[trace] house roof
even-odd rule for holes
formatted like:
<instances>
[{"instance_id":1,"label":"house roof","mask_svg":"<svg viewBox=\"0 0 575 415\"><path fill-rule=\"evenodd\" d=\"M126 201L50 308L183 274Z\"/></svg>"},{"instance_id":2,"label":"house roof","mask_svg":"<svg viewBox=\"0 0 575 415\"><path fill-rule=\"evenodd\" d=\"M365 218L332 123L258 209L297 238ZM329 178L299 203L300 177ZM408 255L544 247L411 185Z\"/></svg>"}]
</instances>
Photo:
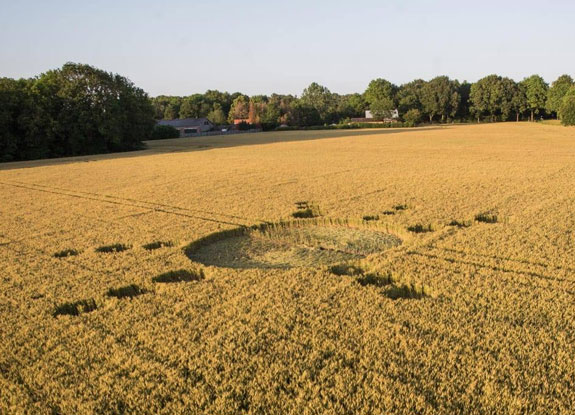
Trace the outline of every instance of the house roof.
<instances>
[{"instance_id":1,"label":"house roof","mask_svg":"<svg viewBox=\"0 0 575 415\"><path fill-rule=\"evenodd\" d=\"M201 126L207 121L209 122L208 118L188 118L184 119L164 120L157 121L157 125L166 125L171 126L177 128L181 128Z\"/></svg>"}]
</instances>

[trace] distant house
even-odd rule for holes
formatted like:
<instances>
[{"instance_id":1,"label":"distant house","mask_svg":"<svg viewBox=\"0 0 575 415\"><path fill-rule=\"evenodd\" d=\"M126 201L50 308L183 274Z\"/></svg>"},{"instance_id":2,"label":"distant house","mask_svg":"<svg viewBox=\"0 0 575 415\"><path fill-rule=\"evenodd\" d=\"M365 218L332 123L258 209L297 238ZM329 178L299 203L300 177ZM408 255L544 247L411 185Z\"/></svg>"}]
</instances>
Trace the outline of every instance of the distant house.
<instances>
[{"instance_id":1,"label":"distant house","mask_svg":"<svg viewBox=\"0 0 575 415\"><path fill-rule=\"evenodd\" d=\"M352 118L351 121L354 122L391 122L398 121L399 117L399 114L398 109L394 109L393 111L392 109L390 116L382 119L378 118L376 119L373 115L370 110L366 110L365 113L365 117L363 118Z\"/></svg>"},{"instance_id":2,"label":"distant house","mask_svg":"<svg viewBox=\"0 0 575 415\"><path fill-rule=\"evenodd\" d=\"M215 126L206 118L185 118L187 119L162 120L157 123L159 125L164 125L171 126L177 129L180 133L180 137L194 136L194 135L212 130Z\"/></svg>"},{"instance_id":3,"label":"distant house","mask_svg":"<svg viewBox=\"0 0 575 415\"><path fill-rule=\"evenodd\" d=\"M394 120L399 118L399 114L398 109L395 109L391 111L390 117L387 117L384 119L385 121L390 120ZM365 118L368 119L374 119L374 117L371 112L370 110L366 110L365 113Z\"/></svg>"}]
</instances>

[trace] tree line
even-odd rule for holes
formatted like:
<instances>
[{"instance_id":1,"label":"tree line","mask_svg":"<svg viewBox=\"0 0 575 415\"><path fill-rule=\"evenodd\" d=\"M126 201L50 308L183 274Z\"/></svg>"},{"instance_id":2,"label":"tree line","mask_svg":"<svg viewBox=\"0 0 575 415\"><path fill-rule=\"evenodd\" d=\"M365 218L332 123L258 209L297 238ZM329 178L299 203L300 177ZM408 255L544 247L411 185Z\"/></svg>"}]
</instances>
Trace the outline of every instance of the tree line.
<instances>
[{"instance_id":1,"label":"tree line","mask_svg":"<svg viewBox=\"0 0 575 415\"><path fill-rule=\"evenodd\" d=\"M300 98L293 95L287 95L273 94L269 96L261 95L248 96L238 92L232 93L209 90L204 94L196 94L184 97L174 96L159 96L152 99L156 119L199 118L206 118L216 125L231 123L236 119L246 120L250 123L263 125L269 129L283 124L293 126L308 126L328 124L338 122L342 119L353 117L363 112L366 105L361 94L340 95L335 93L331 93L328 89L313 82L304 92Z\"/></svg>"},{"instance_id":2,"label":"tree line","mask_svg":"<svg viewBox=\"0 0 575 415\"><path fill-rule=\"evenodd\" d=\"M495 75L489 75L472 84L451 79L446 76L439 76L428 81L420 79L398 86L384 79L374 79L363 93L340 95L317 83L310 84L300 96L274 94L249 96L238 92L232 94L211 90L205 93L182 97L176 96L159 96L152 99L156 119L195 118L207 118L217 125L231 122L235 119L241 119L253 124L259 124L266 128L274 128L280 125L300 127L346 122L351 118L362 118L368 108L376 118L388 118L394 109L398 109L401 119L410 125L426 122L451 122L527 120L533 121L538 117L565 118L565 123L570 123L575 91L575 84L570 75L562 75L549 86L540 75L533 75L517 82L512 79Z\"/></svg>"},{"instance_id":3,"label":"tree line","mask_svg":"<svg viewBox=\"0 0 575 415\"><path fill-rule=\"evenodd\" d=\"M546 116L561 119L565 125L575 125L575 83L569 75L562 75L549 86L538 74L528 77L519 82L496 75L489 75L472 84L440 76L427 81L419 79L398 86L384 79L373 79L363 93L340 95L317 83L310 84L300 96L275 94L250 96L237 92L232 94L215 90L183 97L175 96L160 96L152 98L126 78L88 65L68 63L61 68L49 71L31 79L0 78L0 161L23 160L139 149L142 140L153 138L156 119L207 118L216 125L226 124L238 119L270 129L285 125L298 128L336 124L350 126L350 119L363 117L368 108L376 118L385 119L397 108L404 125L415 125L423 122L516 121Z\"/></svg>"}]
</instances>

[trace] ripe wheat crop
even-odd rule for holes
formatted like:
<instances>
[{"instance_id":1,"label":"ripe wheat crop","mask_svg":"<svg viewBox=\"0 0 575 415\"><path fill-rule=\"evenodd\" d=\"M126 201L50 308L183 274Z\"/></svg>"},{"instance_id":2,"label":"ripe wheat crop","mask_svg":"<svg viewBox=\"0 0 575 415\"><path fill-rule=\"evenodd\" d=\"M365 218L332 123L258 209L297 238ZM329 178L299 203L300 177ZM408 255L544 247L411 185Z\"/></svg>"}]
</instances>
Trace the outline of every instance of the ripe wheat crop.
<instances>
[{"instance_id":1,"label":"ripe wheat crop","mask_svg":"<svg viewBox=\"0 0 575 415\"><path fill-rule=\"evenodd\" d=\"M0 414L573 414L575 397L575 130L550 125L510 123L409 129L341 131L298 131L157 141L141 152L0 165Z\"/></svg>"}]
</instances>

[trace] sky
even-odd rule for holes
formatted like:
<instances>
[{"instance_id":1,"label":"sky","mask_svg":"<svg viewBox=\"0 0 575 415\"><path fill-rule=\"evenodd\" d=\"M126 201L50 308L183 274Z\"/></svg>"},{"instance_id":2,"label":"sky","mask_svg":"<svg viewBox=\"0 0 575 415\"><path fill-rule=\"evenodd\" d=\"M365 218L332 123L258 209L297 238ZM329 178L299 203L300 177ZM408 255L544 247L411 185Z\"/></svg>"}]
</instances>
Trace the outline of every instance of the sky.
<instances>
[{"instance_id":1,"label":"sky","mask_svg":"<svg viewBox=\"0 0 575 415\"><path fill-rule=\"evenodd\" d=\"M231 92L240 91L249 95L279 93L299 95L311 82L317 82L338 93L363 92L372 78L384 78L398 85L419 78L428 80L440 74L471 82L493 73L519 80L536 72L550 82L565 72L575 77L575 0L522 1L380 0L329 1L319 0L243 0L176 1L120 0L36 0L0 1L0 77L29 78L71 62L86 63L127 77L151 95L188 95L214 89Z\"/></svg>"}]
</instances>

